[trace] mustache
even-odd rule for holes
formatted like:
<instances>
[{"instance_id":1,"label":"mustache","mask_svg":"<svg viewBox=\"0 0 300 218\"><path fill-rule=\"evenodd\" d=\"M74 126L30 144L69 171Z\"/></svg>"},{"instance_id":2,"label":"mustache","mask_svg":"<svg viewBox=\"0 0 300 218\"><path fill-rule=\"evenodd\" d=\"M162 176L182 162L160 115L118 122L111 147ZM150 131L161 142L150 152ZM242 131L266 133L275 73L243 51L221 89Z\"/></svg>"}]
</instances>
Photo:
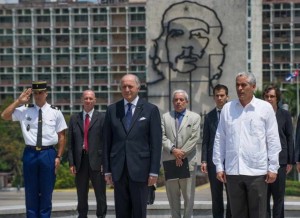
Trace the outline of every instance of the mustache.
<instances>
[{"instance_id":1,"label":"mustache","mask_svg":"<svg viewBox=\"0 0 300 218\"><path fill-rule=\"evenodd\" d=\"M184 62L186 63L191 63L195 62L200 59L201 59L205 52L203 49L200 54L201 55L193 53L193 47L189 46L191 47L183 47L183 49L181 53L182 54L177 55L175 58L175 62L178 63L178 61L183 60L181 59L186 59L189 60Z\"/></svg>"}]
</instances>

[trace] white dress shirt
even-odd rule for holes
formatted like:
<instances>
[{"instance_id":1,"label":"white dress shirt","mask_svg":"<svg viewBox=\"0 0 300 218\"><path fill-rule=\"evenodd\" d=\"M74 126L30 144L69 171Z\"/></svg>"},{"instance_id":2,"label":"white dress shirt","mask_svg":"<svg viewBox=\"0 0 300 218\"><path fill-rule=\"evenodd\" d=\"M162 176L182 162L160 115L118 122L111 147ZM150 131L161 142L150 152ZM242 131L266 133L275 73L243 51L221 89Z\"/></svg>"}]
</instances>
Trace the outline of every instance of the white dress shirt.
<instances>
[{"instance_id":1,"label":"white dress shirt","mask_svg":"<svg viewBox=\"0 0 300 218\"><path fill-rule=\"evenodd\" d=\"M270 103L253 97L252 101L244 107L241 105L239 100L234 100L224 105L221 115L215 138L213 153L213 161L216 166L216 171L218 172L225 171L227 175L243 175L254 176L265 175L268 171L276 173L279 166L279 154L281 148L277 124L275 113ZM225 170L224 167L224 160L225 162Z\"/></svg>"},{"instance_id":2,"label":"white dress shirt","mask_svg":"<svg viewBox=\"0 0 300 218\"><path fill-rule=\"evenodd\" d=\"M133 105L131 106L132 116L134 114L136 106L137 106L137 103L139 99L139 96L138 96L131 102L129 102ZM126 104L130 103L125 99L124 100L125 114L126 114L128 109L128 105Z\"/></svg>"}]
</instances>

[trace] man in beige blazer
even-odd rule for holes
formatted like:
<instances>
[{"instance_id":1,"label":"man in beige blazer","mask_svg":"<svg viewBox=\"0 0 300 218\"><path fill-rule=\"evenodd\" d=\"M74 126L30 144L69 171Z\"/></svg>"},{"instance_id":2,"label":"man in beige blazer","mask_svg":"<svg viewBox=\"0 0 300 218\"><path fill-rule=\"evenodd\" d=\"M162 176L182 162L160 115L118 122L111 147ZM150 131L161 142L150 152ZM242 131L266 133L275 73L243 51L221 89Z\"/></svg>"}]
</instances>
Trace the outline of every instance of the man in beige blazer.
<instances>
[{"instance_id":1,"label":"man in beige blazer","mask_svg":"<svg viewBox=\"0 0 300 218\"><path fill-rule=\"evenodd\" d=\"M163 163L170 160L174 160L174 168L180 170L180 167L183 167L183 163L187 158L190 175L188 178L173 178L166 181L166 190L172 215L172 218L181 218L181 192L184 200L184 212L183 217L188 218L192 217L193 213L196 173L196 146L200 136L200 116L197 114L187 109L188 101L188 95L186 91L182 90L175 90L172 96L172 100L174 108L175 109L162 115L162 126L163 138L162 143L163 147L162 160Z\"/></svg>"}]
</instances>

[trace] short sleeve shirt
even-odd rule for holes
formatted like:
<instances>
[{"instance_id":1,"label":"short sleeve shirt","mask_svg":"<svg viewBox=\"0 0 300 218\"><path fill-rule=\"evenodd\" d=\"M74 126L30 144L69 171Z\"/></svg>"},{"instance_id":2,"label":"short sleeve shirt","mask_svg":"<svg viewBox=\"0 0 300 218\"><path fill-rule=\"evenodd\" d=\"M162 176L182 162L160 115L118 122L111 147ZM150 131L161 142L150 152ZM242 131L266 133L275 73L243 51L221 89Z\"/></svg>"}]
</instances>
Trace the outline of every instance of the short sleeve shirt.
<instances>
[{"instance_id":1,"label":"short sleeve shirt","mask_svg":"<svg viewBox=\"0 0 300 218\"><path fill-rule=\"evenodd\" d=\"M51 107L47 102L42 108L42 126L43 124L42 133L42 146L56 145L58 142L58 133L66 129L67 129L67 125L61 111L54 107ZM32 105L30 106L22 106L15 109L12 115L12 120L20 122L22 132L24 139L26 145L36 145L37 138L38 120L38 112L40 108L36 105Z\"/></svg>"}]
</instances>

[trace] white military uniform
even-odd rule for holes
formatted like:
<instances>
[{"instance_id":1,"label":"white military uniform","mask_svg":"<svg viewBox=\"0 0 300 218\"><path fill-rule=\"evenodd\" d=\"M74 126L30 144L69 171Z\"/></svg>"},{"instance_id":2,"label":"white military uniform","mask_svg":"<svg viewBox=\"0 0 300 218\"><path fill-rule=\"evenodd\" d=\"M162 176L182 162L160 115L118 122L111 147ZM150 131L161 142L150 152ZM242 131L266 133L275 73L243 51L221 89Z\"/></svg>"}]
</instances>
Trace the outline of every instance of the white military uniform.
<instances>
[{"instance_id":1,"label":"white military uniform","mask_svg":"<svg viewBox=\"0 0 300 218\"><path fill-rule=\"evenodd\" d=\"M61 111L47 103L41 108L42 112L42 143L41 147L36 147L37 142L39 107L33 104L24 105L15 109L12 115L12 120L20 122L24 140L27 146L25 147L22 160L23 162L23 170L25 191L26 213L27 217L38 217L51 218L52 201L52 195L55 183L56 175L55 170L55 161L57 154L54 146L59 142L58 133L68 128Z\"/></svg>"},{"instance_id":2,"label":"white military uniform","mask_svg":"<svg viewBox=\"0 0 300 218\"><path fill-rule=\"evenodd\" d=\"M61 130L67 129L67 125L61 111L47 103L42 107L43 125L42 142L42 146L56 145L58 142L58 137L57 133L63 131ZM30 145L35 146L37 139L38 119L39 109L40 109L37 105L29 104L30 105L25 105L15 109L12 116L12 121L20 121L22 131L25 142L26 145Z\"/></svg>"}]
</instances>

